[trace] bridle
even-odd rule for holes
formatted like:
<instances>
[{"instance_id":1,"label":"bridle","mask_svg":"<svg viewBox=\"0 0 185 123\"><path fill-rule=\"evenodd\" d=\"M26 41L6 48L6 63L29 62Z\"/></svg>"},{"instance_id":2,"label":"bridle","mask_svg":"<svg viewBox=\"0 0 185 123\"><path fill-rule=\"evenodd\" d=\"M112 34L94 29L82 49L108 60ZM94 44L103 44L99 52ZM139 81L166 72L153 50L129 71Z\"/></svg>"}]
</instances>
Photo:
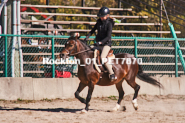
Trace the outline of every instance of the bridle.
<instances>
[{"instance_id":1,"label":"bridle","mask_svg":"<svg viewBox=\"0 0 185 123\"><path fill-rule=\"evenodd\" d=\"M69 51L70 50L64 49L67 53L65 54L69 54L67 55L71 56L85 52L91 50L91 49L84 50L76 53L71 54L72 51L76 49L77 52L77 42L78 41L72 40L75 41L75 47Z\"/></svg>"}]
</instances>

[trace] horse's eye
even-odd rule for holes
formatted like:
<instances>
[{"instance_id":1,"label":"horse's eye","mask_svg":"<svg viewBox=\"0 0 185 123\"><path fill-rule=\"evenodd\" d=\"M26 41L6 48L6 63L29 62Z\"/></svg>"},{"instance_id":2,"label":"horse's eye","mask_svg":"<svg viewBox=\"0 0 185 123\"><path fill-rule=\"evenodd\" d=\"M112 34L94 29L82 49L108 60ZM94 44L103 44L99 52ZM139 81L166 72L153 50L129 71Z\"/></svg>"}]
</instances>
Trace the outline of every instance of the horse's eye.
<instances>
[{"instance_id":1,"label":"horse's eye","mask_svg":"<svg viewBox=\"0 0 185 123\"><path fill-rule=\"evenodd\" d=\"M72 45L71 43L70 47L74 46Z\"/></svg>"}]
</instances>

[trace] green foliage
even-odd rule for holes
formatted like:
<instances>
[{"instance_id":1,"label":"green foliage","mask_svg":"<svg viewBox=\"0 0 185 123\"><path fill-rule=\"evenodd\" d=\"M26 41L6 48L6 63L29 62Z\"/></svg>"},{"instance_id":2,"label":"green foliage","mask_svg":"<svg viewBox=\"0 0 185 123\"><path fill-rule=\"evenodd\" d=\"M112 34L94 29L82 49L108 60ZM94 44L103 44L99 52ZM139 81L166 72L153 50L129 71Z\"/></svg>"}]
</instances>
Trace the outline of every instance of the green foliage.
<instances>
[{"instance_id":1,"label":"green foliage","mask_svg":"<svg viewBox=\"0 0 185 123\"><path fill-rule=\"evenodd\" d=\"M145 2L151 6L148 6L138 1L134 1L124 0L124 1L142 8L142 9L136 8L138 7L130 6L129 4L121 3L122 8L132 8L133 12L122 12L123 15L128 15L133 16L131 15L140 16L147 16L150 17L146 19L142 19L143 24L144 23L160 23L160 17L152 14L155 14L160 15L160 2L157 0L141 0L139 1ZM179 7L175 7L169 3L165 2L165 6L167 6L168 7L169 19L176 22L182 24L180 25L185 25L185 20L181 20L185 18L185 16L175 12L171 9L174 9L182 13L185 10ZM100 7L105 6L109 7L114 8L118 7L118 0L85 0L85 6L88 7ZM50 5L54 5L73 6L81 6L81 0L50 0ZM88 17L71 17L57 16L57 20L60 21L89 21ZM160 29L159 25L158 27L150 26L130 26L129 29L132 30L140 30L142 27L142 30L155 31L159 30ZM92 27L88 25L82 25L72 24L71 26L69 25L62 25L64 29L91 29ZM82 10L74 9L69 9L59 8L58 10L57 8L57 13L64 13L79 14L83 14ZM173 24L176 31L181 31L181 34L177 36L180 37L185 37L185 32L184 27L174 23L171 24ZM27 1L22 1L23 4L33 4L35 5L44 4L44 3L37 0L25 0ZM162 26L162 31L170 31L168 24L168 22L166 19L162 19L163 27ZM127 19L127 22L132 23L141 23L141 19ZM112 29L117 30L125 30L125 26L116 26ZM172 0L170 1L172 2L180 5L185 8L185 4L180 3L180 1ZM90 11L86 11L87 14L92 14L96 15L98 11L93 9L90 13ZM130 36L130 34L113 34L113 36ZM109 14L115 15L119 15L120 13L116 11L113 11ZM47 12L48 11L44 8L38 8L39 10L43 12ZM163 37L171 37L171 34L163 34ZM136 36L149 36L146 34L139 34ZM94 18L90 18L91 23L96 21ZM179 17L177 18L170 15L171 14L173 14ZM40 16L35 16L39 19L44 19ZM163 17L165 18L166 16L164 12L163 13ZM28 9L28 11L33 11L30 9ZM181 19L179 19L179 18L183 18ZM122 23L124 22L123 20ZM157 35L152 35L155 36Z\"/></svg>"},{"instance_id":2,"label":"green foliage","mask_svg":"<svg viewBox=\"0 0 185 123\"><path fill-rule=\"evenodd\" d=\"M21 1L22 4L28 4L39 5L40 4L41 6L42 3L40 1L36 0L24 0L26 1Z\"/></svg>"},{"instance_id":3,"label":"green foliage","mask_svg":"<svg viewBox=\"0 0 185 123\"><path fill-rule=\"evenodd\" d=\"M17 101L22 101L22 99L18 98Z\"/></svg>"},{"instance_id":4,"label":"green foliage","mask_svg":"<svg viewBox=\"0 0 185 123\"><path fill-rule=\"evenodd\" d=\"M117 100L116 96L112 96L114 95L107 97L112 100Z\"/></svg>"},{"instance_id":5,"label":"green foliage","mask_svg":"<svg viewBox=\"0 0 185 123\"><path fill-rule=\"evenodd\" d=\"M52 100L47 98L43 99L40 101L51 102L52 102Z\"/></svg>"}]
</instances>

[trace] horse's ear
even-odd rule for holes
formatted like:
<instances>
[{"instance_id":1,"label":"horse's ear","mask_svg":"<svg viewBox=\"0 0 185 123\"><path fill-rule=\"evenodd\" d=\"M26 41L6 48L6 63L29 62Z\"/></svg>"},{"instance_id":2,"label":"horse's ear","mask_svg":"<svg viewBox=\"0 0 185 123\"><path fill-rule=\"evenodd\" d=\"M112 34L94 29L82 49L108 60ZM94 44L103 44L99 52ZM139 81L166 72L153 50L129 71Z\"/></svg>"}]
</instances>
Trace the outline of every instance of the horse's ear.
<instances>
[{"instance_id":1,"label":"horse's ear","mask_svg":"<svg viewBox=\"0 0 185 123\"><path fill-rule=\"evenodd\" d=\"M75 33L74 35L75 39L79 39L80 38L80 34L79 33Z\"/></svg>"}]
</instances>

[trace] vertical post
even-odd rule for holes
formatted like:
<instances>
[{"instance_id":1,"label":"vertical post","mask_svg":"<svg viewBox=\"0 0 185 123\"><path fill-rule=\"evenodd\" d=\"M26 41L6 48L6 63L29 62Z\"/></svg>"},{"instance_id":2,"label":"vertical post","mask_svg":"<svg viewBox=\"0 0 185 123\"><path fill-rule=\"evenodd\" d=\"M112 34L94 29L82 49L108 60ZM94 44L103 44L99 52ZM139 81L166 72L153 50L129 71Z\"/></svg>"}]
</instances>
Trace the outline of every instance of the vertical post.
<instances>
[{"instance_id":1,"label":"vertical post","mask_svg":"<svg viewBox=\"0 0 185 123\"><path fill-rule=\"evenodd\" d=\"M56 21L56 16L57 15L53 16L54 21ZM57 25L55 24L54 23L54 28L57 29ZM56 9L54 9L55 14L56 13ZM71 16L71 18L72 18L72 17ZM56 32L56 34L57 34L57 33Z\"/></svg>"},{"instance_id":2,"label":"vertical post","mask_svg":"<svg viewBox=\"0 0 185 123\"><path fill-rule=\"evenodd\" d=\"M140 26L140 30L142 31L143 27L144 26ZM141 19L141 23L143 23L143 18L141 17L140 21Z\"/></svg>"},{"instance_id":3,"label":"vertical post","mask_svg":"<svg viewBox=\"0 0 185 123\"><path fill-rule=\"evenodd\" d=\"M20 77L23 77L23 58L22 54L21 41L21 37L19 36L17 37L18 41L19 54L20 64ZM21 27L20 29L21 24L20 17L21 19L20 10L20 5L21 1L19 0L17 0L17 34L20 35L21 35Z\"/></svg>"},{"instance_id":4,"label":"vertical post","mask_svg":"<svg viewBox=\"0 0 185 123\"><path fill-rule=\"evenodd\" d=\"M118 0L118 8L121 8L121 2L122 1Z\"/></svg>"},{"instance_id":5,"label":"vertical post","mask_svg":"<svg viewBox=\"0 0 185 123\"><path fill-rule=\"evenodd\" d=\"M81 2L82 7L85 7L85 0L82 0L82 4Z\"/></svg>"},{"instance_id":6,"label":"vertical post","mask_svg":"<svg viewBox=\"0 0 185 123\"><path fill-rule=\"evenodd\" d=\"M162 31L162 0L160 0L160 31ZM162 38L162 33L160 33L160 37Z\"/></svg>"},{"instance_id":7,"label":"vertical post","mask_svg":"<svg viewBox=\"0 0 185 123\"><path fill-rule=\"evenodd\" d=\"M4 27L3 34L7 34L7 4L5 2L4 9L4 25L3 23Z\"/></svg>"},{"instance_id":8,"label":"vertical post","mask_svg":"<svg viewBox=\"0 0 185 123\"><path fill-rule=\"evenodd\" d=\"M2 34L2 27L1 24L2 26L1 17L1 13L0 15L0 34ZM1 39L1 35L0 37Z\"/></svg>"},{"instance_id":9,"label":"vertical post","mask_svg":"<svg viewBox=\"0 0 185 123\"><path fill-rule=\"evenodd\" d=\"M137 59L137 45L138 41L137 43L137 38L134 39L135 43L135 48L134 46L135 50L135 56Z\"/></svg>"},{"instance_id":10,"label":"vertical post","mask_svg":"<svg viewBox=\"0 0 185 123\"><path fill-rule=\"evenodd\" d=\"M5 65L4 70L5 68L4 72L5 70L5 77L7 77L7 36L5 36L5 62L4 60Z\"/></svg>"},{"instance_id":11,"label":"vertical post","mask_svg":"<svg viewBox=\"0 0 185 123\"><path fill-rule=\"evenodd\" d=\"M16 68L20 66L16 64L16 65L14 64L18 62L17 55L17 51L15 51L15 48L17 48L16 45L17 41L17 37L15 36L13 36L12 51L11 62L12 62L11 66L12 64L12 70L11 68L12 72L12 77L17 77L17 68L15 73L15 65L16 67ZM16 25L17 27L16 18L17 20L16 13L17 15L16 10L17 12L16 4L17 4L16 0L13 0L13 8L12 6L13 10L13 14L12 12L13 16L12 14L13 20L12 19L13 29L13 35L16 35L17 33L17 32L16 29L17 31ZM16 59L15 57L16 55Z\"/></svg>"},{"instance_id":12,"label":"vertical post","mask_svg":"<svg viewBox=\"0 0 185 123\"><path fill-rule=\"evenodd\" d=\"M173 38L175 38L175 58L176 72L176 77L178 77L178 63L177 65L178 61L178 58L176 58L177 56L178 53L181 61L182 67L183 65L184 72L185 74L185 62L183 57L182 52L180 49L180 45L179 45L175 31L173 25L170 23L167 24L171 27L170 28Z\"/></svg>"},{"instance_id":13,"label":"vertical post","mask_svg":"<svg viewBox=\"0 0 185 123\"><path fill-rule=\"evenodd\" d=\"M175 77L178 77L178 57L177 54L178 56L177 52L178 53L177 40L175 40Z\"/></svg>"},{"instance_id":14,"label":"vertical post","mask_svg":"<svg viewBox=\"0 0 185 123\"><path fill-rule=\"evenodd\" d=\"M126 25L125 27L124 25L124 30L128 30L127 29L129 30ZM125 23L127 23L127 19L125 17L124 22ZM125 32L125 37L127 35ZM121 35L122 35L122 34L121 33Z\"/></svg>"},{"instance_id":15,"label":"vertical post","mask_svg":"<svg viewBox=\"0 0 185 123\"><path fill-rule=\"evenodd\" d=\"M12 29L13 31L12 24L13 24L12 21L13 17L12 16L13 11L12 8L12 1L14 0L8 0L7 5L7 21L6 19L7 25L7 34L12 34ZM7 56L8 59L7 60L8 63L6 64L8 64L7 69L7 76L9 76L10 78L11 74L11 66L12 68L11 63L11 53L8 53ZM8 49L6 50L11 51L12 47L11 45L12 45L11 41L12 43L12 37L7 37L7 47Z\"/></svg>"},{"instance_id":16,"label":"vertical post","mask_svg":"<svg viewBox=\"0 0 185 123\"><path fill-rule=\"evenodd\" d=\"M175 42L174 40L175 44L175 77L178 77L178 47L179 49L178 44L177 38L173 25L170 23L167 24L169 25L173 38L175 38Z\"/></svg>"},{"instance_id":17,"label":"vertical post","mask_svg":"<svg viewBox=\"0 0 185 123\"><path fill-rule=\"evenodd\" d=\"M55 54L54 49L54 37L52 37L52 58L53 62L52 67L52 78L55 78L55 62L54 61L55 57L54 52Z\"/></svg>"},{"instance_id":18,"label":"vertical post","mask_svg":"<svg viewBox=\"0 0 185 123\"><path fill-rule=\"evenodd\" d=\"M46 0L46 5L49 5L49 0Z\"/></svg>"}]
</instances>

